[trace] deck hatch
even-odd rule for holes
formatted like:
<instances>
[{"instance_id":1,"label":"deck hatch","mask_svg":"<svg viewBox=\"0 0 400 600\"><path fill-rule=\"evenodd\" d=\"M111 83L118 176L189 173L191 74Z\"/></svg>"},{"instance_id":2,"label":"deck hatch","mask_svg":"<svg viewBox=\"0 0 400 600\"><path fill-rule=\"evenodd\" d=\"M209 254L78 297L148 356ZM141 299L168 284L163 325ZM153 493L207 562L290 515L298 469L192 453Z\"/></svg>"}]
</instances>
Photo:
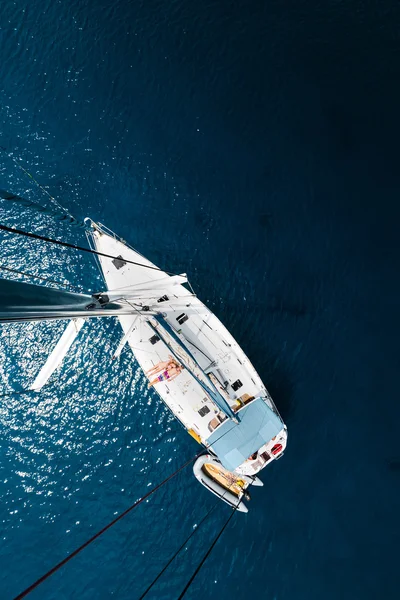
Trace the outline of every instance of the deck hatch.
<instances>
[{"instance_id":1,"label":"deck hatch","mask_svg":"<svg viewBox=\"0 0 400 600\"><path fill-rule=\"evenodd\" d=\"M184 313L183 313L176 317L177 322L181 325L189 319L188 315Z\"/></svg>"},{"instance_id":2,"label":"deck hatch","mask_svg":"<svg viewBox=\"0 0 400 600\"><path fill-rule=\"evenodd\" d=\"M203 406L202 408L198 410L198 414L202 417L203 417L210 412L210 408L209 410L208 406Z\"/></svg>"},{"instance_id":3,"label":"deck hatch","mask_svg":"<svg viewBox=\"0 0 400 600\"><path fill-rule=\"evenodd\" d=\"M234 391L236 391L241 387L243 386L242 382L238 379L230 385Z\"/></svg>"},{"instance_id":4,"label":"deck hatch","mask_svg":"<svg viewBox=\"0 0 400 600\"><path fill-rule=\"evenodd\" d=\"M122 255L119 255L119 256L112 260L112 262L116 269L118 270L120 269L127 264L125 260L123 259Z\"/></svg>"}]
</instances>

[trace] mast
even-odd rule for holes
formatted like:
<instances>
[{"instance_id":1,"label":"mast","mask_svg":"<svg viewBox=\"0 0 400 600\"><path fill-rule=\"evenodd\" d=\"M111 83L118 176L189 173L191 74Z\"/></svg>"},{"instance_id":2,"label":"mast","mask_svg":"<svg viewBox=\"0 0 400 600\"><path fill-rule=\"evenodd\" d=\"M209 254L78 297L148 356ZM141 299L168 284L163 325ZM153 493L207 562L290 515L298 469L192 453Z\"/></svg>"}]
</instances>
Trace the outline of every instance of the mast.
<instances>
[{"instance_id":1,"label":"mast","mask_svg":"<svg viewBox=\"0 0 400 600\"><path fill-rule=\"evenodd\" d=\"M0 279L0 321L4 323L63 319L97 317L132 314L132 308L125 304L110 301L106 293L86 294L74 293L61 290L13 280Z\"/></svg>"}]
</instances>

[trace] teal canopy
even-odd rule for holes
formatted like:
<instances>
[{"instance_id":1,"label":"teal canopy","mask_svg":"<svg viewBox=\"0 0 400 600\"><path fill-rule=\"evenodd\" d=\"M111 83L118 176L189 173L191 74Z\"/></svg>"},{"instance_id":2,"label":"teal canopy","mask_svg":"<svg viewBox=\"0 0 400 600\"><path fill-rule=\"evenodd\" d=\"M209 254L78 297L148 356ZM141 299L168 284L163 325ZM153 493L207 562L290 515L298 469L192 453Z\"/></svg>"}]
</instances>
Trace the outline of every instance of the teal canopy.
<instances>
[{"instance_id":1,"label":"teal canopy","mask_svg":"<svg viewBox=\"0 0 400 600\"><path fill-rule=\"evenodd\" d=\"M283 429L284 425L281 419L272 410L262 398L257 398L249 404L239 411L240 421L238 424L229 419L225 420L212 434L207 441L225 468L232 471L240 465L263 445L268 442L274 437Z\"/></svg>"}]
</instances>

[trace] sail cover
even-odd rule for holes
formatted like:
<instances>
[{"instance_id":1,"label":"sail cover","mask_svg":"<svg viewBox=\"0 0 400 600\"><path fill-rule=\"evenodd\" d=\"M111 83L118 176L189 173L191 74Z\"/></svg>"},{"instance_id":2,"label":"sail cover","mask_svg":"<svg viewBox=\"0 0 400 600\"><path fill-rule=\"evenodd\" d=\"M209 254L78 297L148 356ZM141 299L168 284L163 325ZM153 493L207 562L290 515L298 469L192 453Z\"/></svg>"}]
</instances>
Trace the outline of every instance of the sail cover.
<instances>
[{"instance_id":1,"label":"sail cover","mask_svg":"<svg viewBox=\"0 0 400 600\"><path fill-rule=\"evenodd\" d=\"M279 433L284 427L283 423L262 398L257 398L249 404L239 411L240 421L237 425L231 420L225 420L212 434L207 440L207 443L215 453L225 468L232 471L240 465L255 452Z\"/></svg>"}]
</instances>

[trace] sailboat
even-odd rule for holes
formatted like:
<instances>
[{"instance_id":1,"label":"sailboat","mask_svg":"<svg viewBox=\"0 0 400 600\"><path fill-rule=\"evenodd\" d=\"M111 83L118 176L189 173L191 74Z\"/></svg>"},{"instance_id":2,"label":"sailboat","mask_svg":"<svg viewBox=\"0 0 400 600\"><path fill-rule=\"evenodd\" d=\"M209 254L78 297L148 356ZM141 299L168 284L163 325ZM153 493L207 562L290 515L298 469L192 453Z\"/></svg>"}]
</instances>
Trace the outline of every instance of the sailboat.
<instances>
[{"instance_id":1,"label":"sailboat","mask_svg":"<svg viewBox=\"0 0 400 600\"><path fill-rule=\"evenodd\" d=\"M257 474L264 468L283 456L287 442L287 429L269 393L249 359L223 324L193 291L186 274L173 274L159 268L102 224L86 219L86 233L91 251L96 257L104 282L104 290L91 294L82 294L11 280L0 280L0 322L12 322L68 319L68 325L31 386L32 390L39 391L59 367L86 320L92 317L116 316L124 332L112 358L117 360L125 346L129 347L148 380L148 385L157 392L165 404L190 435L206 449L193 465L194 476L205 488L239 512L248 512L245 501L250 498L249 487L263 485Z\"/></svg>"}]
</instances>

